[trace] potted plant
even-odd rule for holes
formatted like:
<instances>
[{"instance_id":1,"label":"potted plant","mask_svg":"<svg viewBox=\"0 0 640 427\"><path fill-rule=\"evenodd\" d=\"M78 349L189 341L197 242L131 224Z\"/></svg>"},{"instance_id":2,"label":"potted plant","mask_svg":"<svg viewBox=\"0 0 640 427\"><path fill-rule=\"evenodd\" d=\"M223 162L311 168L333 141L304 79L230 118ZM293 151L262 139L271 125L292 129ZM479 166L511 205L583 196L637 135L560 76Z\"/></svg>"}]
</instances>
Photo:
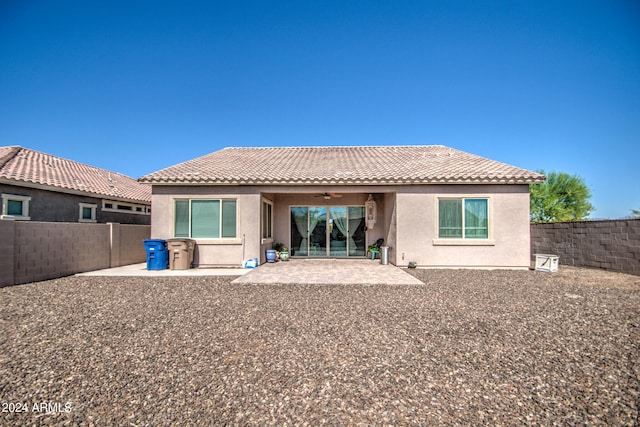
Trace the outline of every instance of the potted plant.
<instances>
[{"instance_id":1,"label":"potted plant","mask_svg":"<svg viewBox=\"0 0 640 427\"><path fill-rule=\"evenodd\" d=\"M273 248L276 252L277 256L280 260L285 261L289 259L289 255L288 250L284 245L283 243L274 243Z\"/></svg>"}]
</instances>

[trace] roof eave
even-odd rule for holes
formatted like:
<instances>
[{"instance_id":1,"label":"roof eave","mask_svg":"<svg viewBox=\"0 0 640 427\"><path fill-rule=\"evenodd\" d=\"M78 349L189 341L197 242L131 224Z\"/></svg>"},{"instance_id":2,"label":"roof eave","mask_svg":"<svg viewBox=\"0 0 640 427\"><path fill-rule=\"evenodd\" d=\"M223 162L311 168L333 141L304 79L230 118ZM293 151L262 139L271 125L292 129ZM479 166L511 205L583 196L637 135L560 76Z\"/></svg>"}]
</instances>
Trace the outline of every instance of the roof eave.
<instances>
[{"instance_id":1,"label":"roof eave","mask_svg":"<svg viewBox=\"0 0 640 427\"><path fill-rule=\"evenodd\" d=\"M44 184L35 183L30 181L17 180L0 177L0 183L22 187L54 192L76 195L92 197L109 200L137 203L151 204L151 200L108 194L104 194L95 192L78 190Z\"/></svg>"},{"instance_id":2,"label":"roof eave","mask_svg":"<svg viewBox=\"0 0 640 427\"><path fill-rule=\"evenodd\" d=\"M283 186L290 185L388 185L465 184L490 184L507 185L532 184L544 182L544 177L503 177L481 178L417 178L395 179L352 179L344 180L320 179L314 180L310 179L290 180L266 180L262 179L246 180L220 179L180 179L176 178L156 179L144 179L137 180L141 183L151 185L217 185L228 186L237 185L241 186L252 185L281 185Z\"/></svg>"}]
</instances>

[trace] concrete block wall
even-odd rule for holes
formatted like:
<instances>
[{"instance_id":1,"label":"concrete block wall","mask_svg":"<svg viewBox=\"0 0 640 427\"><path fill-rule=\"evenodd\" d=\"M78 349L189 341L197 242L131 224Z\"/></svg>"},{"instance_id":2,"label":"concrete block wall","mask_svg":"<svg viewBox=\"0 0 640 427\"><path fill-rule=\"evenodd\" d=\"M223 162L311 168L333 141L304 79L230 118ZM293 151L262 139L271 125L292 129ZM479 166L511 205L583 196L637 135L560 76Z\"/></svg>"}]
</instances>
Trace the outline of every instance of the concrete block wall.
<instances>
[{"instance_id":1,"label":"concrete block wall","mask_svg":"<svg viewBox=\"0 0 640 427\"><path fill-rule=\"evenodd\" d=\"M560 259L560 264L575 266L598 268L631 274L640 275L640 219L628 219L624 220L588 221L559 223L547 223L531 224L531 251L532 255L539 253L558 255Z\"/></svg>"},{"instance_id":2,"label":"concrete block wall","mask_svg":"<svg viewBox=\"0 0 640 427\"><path fill-rule=\"evenodd\" d=\"M14 284L14 261L15 239L15 225L13 220L0 220L0 287Z\"/></svg>"},{"instance_id":3,"label":"concrete block wall","mask_svg":"<svg viewBox=\"0 0 640 427\"><path fill-rule=\"evenodd\" d=\"M118 244L112 246L112 260L111 267L146 262L146 253L143 239L150 239L150 226L123 224L111 224L114 235L119 230L119 240ZM113 259L117 253L117 261Z\"/></svg>"},{"instance_id":4,"label":"concrete block wall","mask_svg":"<svg viewBox=\"0 0 640 427\"><path fill-rule=\"evenodd\" d=\"M0 286L5 286L51 279L78 273L145 261L145 251L141 240L150 236L150 225L94 224L0 220L0 249L3 253L0 257Z\"/></svg>"},{"instance_id":5,"label":"concrete block wall","mask_svg":"<svg viewBox=\"0 0 640 427\"><path fill-rule=\"evenodd\" d=\"M110 260L109 240L108 236L109 228L106 224L82 224L60 223L30 222L16 221L16 235L14 279L16 283L26 283L70 275L80 272L108 268Z\"/></svg>"}]
</instances>

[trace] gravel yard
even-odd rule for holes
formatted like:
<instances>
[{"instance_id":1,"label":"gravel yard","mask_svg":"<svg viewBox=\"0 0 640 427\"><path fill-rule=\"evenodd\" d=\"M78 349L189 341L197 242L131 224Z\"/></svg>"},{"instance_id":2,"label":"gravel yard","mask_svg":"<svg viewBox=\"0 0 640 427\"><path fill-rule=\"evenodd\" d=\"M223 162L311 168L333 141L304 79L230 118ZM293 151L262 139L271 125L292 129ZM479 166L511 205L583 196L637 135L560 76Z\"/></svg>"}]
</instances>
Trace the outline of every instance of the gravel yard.
<instances>
[{"instance_id":1,"label":"gravel yard","mask_svg":"<svg viewBox=\"0 0 640 427\"><path fill-rule=\"evenodd\" d=\"M563 266L558 274L523 271L425 270L409 271L426 284L414 286L354 285L262 285L230 284L233 277L126 278L118 277L73 277L0 289L0 399L3 411L0 423L7 425L237 425L270 424L287 425L638 425L640 398L640 277Z\"/></svg>"}]
</instances>

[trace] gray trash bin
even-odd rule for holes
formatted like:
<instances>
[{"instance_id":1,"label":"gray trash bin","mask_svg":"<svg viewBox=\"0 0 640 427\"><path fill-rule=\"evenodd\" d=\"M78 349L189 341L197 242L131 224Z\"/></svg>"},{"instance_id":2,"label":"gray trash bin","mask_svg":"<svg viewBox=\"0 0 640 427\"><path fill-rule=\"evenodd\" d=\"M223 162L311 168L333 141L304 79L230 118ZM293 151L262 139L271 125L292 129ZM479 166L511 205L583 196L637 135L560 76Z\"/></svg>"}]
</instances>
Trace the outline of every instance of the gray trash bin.
<instances>
[{"instance_id":1,"label":"gray trash bin","mask_svg":"<svg viewBox=\"0 0 640 427\"><path fill-rule=\"evenodd\" d=\"M167 239L169 265L171 270L188 270L193 262L194 246L194 240L182 238Z\"/></svg>"},{"instance_id":2,"label":"gray trash bin","mask_svg":"<svg viewBox=\"0 0 640 427\"><path fill-rule=\"evenodd\" d=\"M391 249L387 246L381 246L380 249L381 250L380 255L380 263L384 265L388 265L389 261L389 249Z\"/></svg>"}]
</instances>

